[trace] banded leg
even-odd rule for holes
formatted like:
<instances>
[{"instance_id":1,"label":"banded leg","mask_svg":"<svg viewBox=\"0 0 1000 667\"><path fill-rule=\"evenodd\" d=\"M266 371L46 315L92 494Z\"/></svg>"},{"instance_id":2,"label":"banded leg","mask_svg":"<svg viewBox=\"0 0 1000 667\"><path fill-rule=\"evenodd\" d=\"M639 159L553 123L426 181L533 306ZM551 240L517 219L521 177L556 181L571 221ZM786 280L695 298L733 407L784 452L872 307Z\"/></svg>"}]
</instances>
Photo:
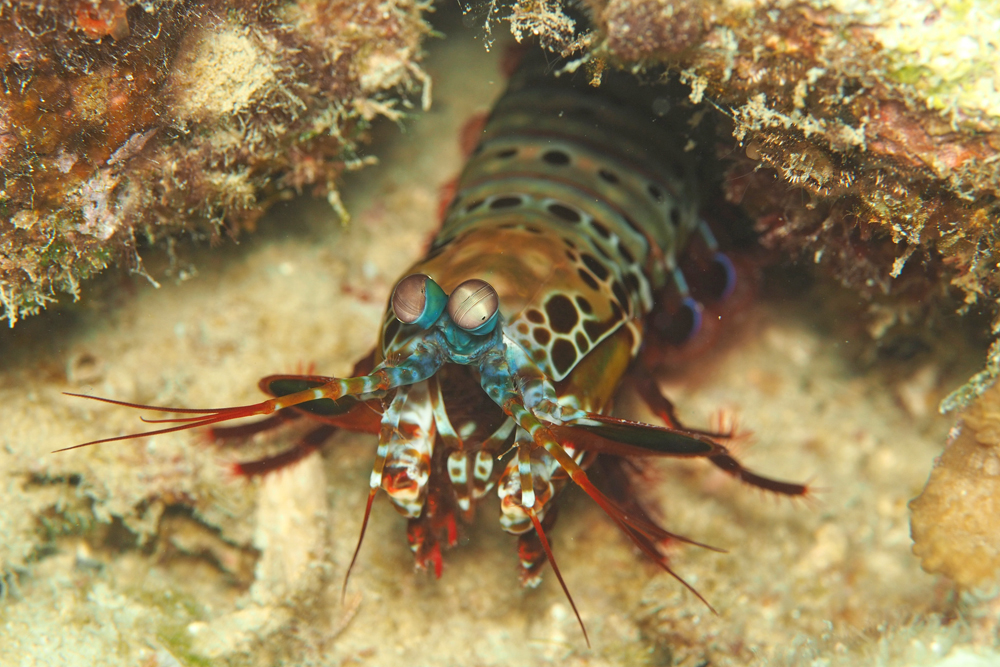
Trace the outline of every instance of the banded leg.
<instances>
[{"instance_id":1,"label":"banded leg","mask_svg":"<svg viewBox=\"0 0 1000 667\"><path fill-rule=\"evenodd\" d=\"M545 451L555 459L572 480L586 492L616 523L643 552L714 611L705 598L671 569L663 557L656 549L655 544L670 537L695 544L699 543L667 532L643 518L630 516L595 487L581 467L563 447L550 430L530 411L524 406L523 399L516 393L506 358L502 355L487 355L480 363L481 381L484 389L519 426L530 435L535 446ZM533 507L522 507L533 525L554 572L570 603L586 638L586 630L578 611L549 546L543 527ZM570 438L567 443L576 444ZM570 427L562 427L571 431Z\"/></svg>"},{"instance_id":2,"label":"banded leg","mask_svg":"<svg viewBox=\"0 0 1000 667\"><path fill-rule=\"evenodd\" d=\"M325 441L341 428L357 432L378 432L379 414L367 404L346 396L338 401L319 401L303 404L303 409L296 408L286 411L277 412L257 422L235 426L226 426L210 429L209 436L213 441L225 441L227 445L235 441L246 441L255 435L269 431L307 415L327 423L311 431L297 441L293 447L276 455L252 461L235 463L233 472L242 476L256 476L270 473L295 463L322 446ZM299 389L326 384L331 378L312 376L272 376L261 381L261 387L268 393L278 396L293 392L292 387Z\"/></svg>"},{"instance_id":3,"label":"banded leg","mask_svg":"<svg viewBox=\"0 0 1000 667\"><path fill-rule=\"evenodd\" d=\"M377 490L382 486L385 466L393 436L398 433L400 417L409 392L410 386L404 386L399 388L384 412L375 462L369 480L369 492L358 540L349 565L346 571L342 588L342 598L346 598L346 589L351 572L355 564L363 542Z\"/></svg>"},{"instance_id":4,"label":"banded leg","mask_svg":"<svg viewBox=\"0 0 1000 667\"><path fill-rule=\"evenodd\" d=\"M519 428L515 442L516 454L508 463L500 481L498 492L501 502L500 526L508 533L519 535L531 530L532 525L527 510L532 509L543 519L557 490L553 483L553 477L560 468L556 462L544 451L536 449L530 436Z\"/></svg>"},{"instance_id":5,"label":"banded leg","mask_svg":"<svg viewBox=\"0 0 1000 667\"><path fill-rule=\"evenodd\" d=\"M332 378L325 384L248 405L222 408L193 409L139 404L99 397L65 392L68 395L121 406L167 413L188 414L193 416L179 418L152 420L143 419L146 423L175 425L150 431L99 439L54 451L66 451L95 444L133 439L202 427L237 419L261 415L268 416L280 410L319 400L328 399L335 401L343 397L378 396L392 388L410 385L427 379L435 374L445 362L445 354L434 345L422 344L398 366L385 366L368 375L349 378Z\"/></svg>"},{"instance_id":6,"label":"banded leg","mask_svg":"<svg viewBox=\"0 0 1000 667\"><path fill-rule=\"evenodd\" d=\"M473 468L473 481L472 498L477 500L485 496L496 482L495 461L507 448L512 434L517 426L512 419L507 418L481 445L480 450L475 453L475 462Z\"/></svg>"},{"instance_id":7,"label":"banded leg","mask_svg":"<svg viewBox=\"0 0 1000 667\"><path fill-rule=\"evenodd\" d=\"M436 578L440 578L443 570L442 542L446 548L454 547L458 542L458 529L453 508L447 501L443 484L432 484L423 512L420 517L408 520L407 535L411 550L414 554L416 564L419 569L432 568Z\"/></svg>"},{"instance_id":8,"label":"banded leg","mask_svg":"<svg viewBox=\"0 0 1000 667\"><path fill-rule=\"evenodd\" d=\"M529 531L519 535L517 548L521 572L520 577L522 586L529 588L536 588L542 582L541 569L547 561L547 555L542 545L539 535L536 531ZM558 504L552 504L541 522L543 531L548 532L553 528L558 512Z\"/></svg>"},{"instance_id":9,"label":"banded leg","mask_svg":"<svg viewBox=\"0 0 1000 667\"><path fill-rule=\"evenodd\" d=\"M346 402L342 405L329 400L329 405L321 405L316 403L304 404L304 409L276 413L260 421L236 426L226 426L209 429L209 436L213 441L222 440L242 440L278 427L287 422L306 415L320 419L349 430L376 433L377 427L371 418L365 420L359 415L347 416L355 411L363 412L356 404ZM289 394L299 390L321 386L335 379L331 377L312 375L312 364L307 374L275 375L264 377L258 382L258 386L263 393L275 397ZM374 368L375 351L373 349L367 356L357 361L352 370L352 376L367 376Z\"/></svg>"},{"instance_id":10,"label":"banded leg","mask_svg":"<svg viewBox=\"0 0 1000 667\"><path fill-rule=\"evenodd\" d=\"M447 454L446 466L451 486L454 491L458 506L468 519L472 518L472 504L473 486L470 474L470 467L472 463L469 459L463 440L456 431L448 415L438 378L433 376L428 382L430 389L430 396L437 432L441 440L442 447Z\"/></svg>"}]
</instances>

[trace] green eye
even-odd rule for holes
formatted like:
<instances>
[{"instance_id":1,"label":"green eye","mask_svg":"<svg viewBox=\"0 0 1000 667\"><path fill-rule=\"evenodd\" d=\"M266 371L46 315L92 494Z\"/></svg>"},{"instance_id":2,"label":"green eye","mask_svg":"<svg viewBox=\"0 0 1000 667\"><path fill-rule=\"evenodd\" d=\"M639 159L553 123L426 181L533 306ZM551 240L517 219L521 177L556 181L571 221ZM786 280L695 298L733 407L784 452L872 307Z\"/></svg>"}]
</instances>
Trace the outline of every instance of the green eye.
<instances>
[{"instance_id":1,"label":"green eye","mask_svg":"<svg viewBox=\"0 0 1000 667\"><path fill-rule=\"evenodd\" d=\"M392 308L396 317L405 324L414 324L424 329L431 327L439 318L447 303L447 296L436 282L425 274L413 274L401 280L394 289L391 301Z\"/></svg>"},{"instance_id":2,"label":"green eye","mask_svg":"<svg viewBox=\"0 0 1000 667\"><path fill-rule=\"evenodd\" d=\"M485 334L490 332L495 326L498 319L499 299L497 292L489 283L478 279L470 279L457 286L448 299L448 312L451 318L458 327L472 334Z\"/></svg>"}]
</instances>

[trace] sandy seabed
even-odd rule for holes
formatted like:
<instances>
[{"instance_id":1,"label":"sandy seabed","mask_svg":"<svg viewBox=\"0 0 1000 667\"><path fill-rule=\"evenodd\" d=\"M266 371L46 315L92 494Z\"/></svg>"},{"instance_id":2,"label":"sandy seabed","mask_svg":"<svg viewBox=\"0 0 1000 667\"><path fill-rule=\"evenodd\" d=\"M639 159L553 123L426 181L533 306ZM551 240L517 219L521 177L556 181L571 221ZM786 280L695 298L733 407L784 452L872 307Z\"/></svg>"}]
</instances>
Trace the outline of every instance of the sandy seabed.
<instances>
[{"instance_id":1,"label":"sandy seabed","mask_svg":"<svg viewBox=\"0 0 1000 667\"><path fill-rule=\"evenodd\" d=\"M672 565L717 608L717 616L641 555L585 495L570 489L550 538L591 636L589 650L558 584L548 570L541 588L523 591L518 585L515 540L499 530L497 501L488 502L447 559L442 579L414 570L401 519L380 496L344 601L339 588L360 527L375 442L370 436L339 433L315 456L260 481L235 478L228 465L290 442L301 426L241 450L211 446L198 433L181 433L54 454L52 449L140 429L136 412L63 396L66 390L144 403L189 406L244 404L258 400L258 377L315 366L317 373L344 375L373 346L386 297L405 267L419 257L436 225L439 187L461 169L457 138L462 123L503 91L497 56L457 28L456 35L432 45L427 67L434 80L434 107L399 131L386 124L373 150L381 164L351 175L341 187L353 221L344 228L324 203L305 200L275 207L256 236L212 250L189 250L178 266L198 267L156 289L139 277L111 277L84 292L85 305L33 318L0 335L0 394L4 407L0 454L0 664L7 665L652 665L998 665L995 601L954 592L949 582L923 572L911 551L907 502L919 493L953 423L936 412L937 399L975 370L983 351L957 349L892 368L858 367L835 317L817 311L817 289L765 291L740 324L740 336L662 381L689 424L707 427L718 412L737 415L754 439L738 448L747 466L780 479L811 480L817 491L809 502L793 503L747 489L700 462L661 461L650 467L650 489L670 530L729 550L725 555L688 547L671 550ZM167 265L167 257L150 257L150 270Z\"/></svg>"}]
</instances>

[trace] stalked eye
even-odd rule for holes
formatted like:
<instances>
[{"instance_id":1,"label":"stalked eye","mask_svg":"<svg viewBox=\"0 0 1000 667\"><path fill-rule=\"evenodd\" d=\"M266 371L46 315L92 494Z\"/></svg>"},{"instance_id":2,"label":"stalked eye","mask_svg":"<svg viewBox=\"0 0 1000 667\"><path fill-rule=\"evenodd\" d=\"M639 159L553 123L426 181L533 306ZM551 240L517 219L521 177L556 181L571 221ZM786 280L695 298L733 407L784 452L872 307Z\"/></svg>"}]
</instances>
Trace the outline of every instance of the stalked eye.
<instances>
[{"instance_id":1,"label":"stalked eye","mask_svg":"<svg viewBox=\"0 0 1000 667\"><path fill-rule=\"evenodd\" d=\"M471 279L464 282L454 289L448 300L448 313L457 326L470 333L477 334L484 334L490 332L494 327L498 318L499 298L495 289L487 282L477 279Z\"/></svg>"},{"instance_id":2,"label":"stalked eye","mask_svg":"<svg viewBox=\"0 0 1000 667\"><path fill-rule=\"evenodd\" d=\"M424 274L413 274L401 280L397 285L392 296L391 303L394 314L403 324L414 324L425 329L429 328L438 320L447 302L447 296L434 280Z\"/></svg>"}]
</instances>

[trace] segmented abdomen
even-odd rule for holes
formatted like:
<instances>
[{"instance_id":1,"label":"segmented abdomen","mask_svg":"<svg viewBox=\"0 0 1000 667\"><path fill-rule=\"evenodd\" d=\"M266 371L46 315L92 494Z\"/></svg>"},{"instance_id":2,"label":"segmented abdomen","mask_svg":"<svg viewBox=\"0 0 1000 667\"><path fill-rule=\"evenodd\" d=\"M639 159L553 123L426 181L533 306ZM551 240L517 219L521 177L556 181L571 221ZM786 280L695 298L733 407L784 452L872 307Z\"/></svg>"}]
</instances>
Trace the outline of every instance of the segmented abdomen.
<instances>
[{"instance_id":1,"label":"segmented abdomen","mask_svg":"<svg viewBox=\"0 0 1000 667\"><path fill-rule=\"evenodd\" d=\"M527 66L516 74L507 93L497 103L459 180L442 227L426 256L407 272L428 274L448 293L468 278L484 279L498 291L507 344L517 346L544 377L551 381L561 404L590 411L604 411L642 341L645 317L654 306L654 296L672 278L681 282L676 255L699 225L695 178L686 156L648 103L624 103L605 87L598 89L545 75L539 67ZM399 460L401 473L382 482L398 509L411 518L410 540L421 562L422 541L433 531L435 508L452 501L469 517L478 498L499 481L505 530L523 534L531 525L521 512L517 457L507 462L505 473L491 463L507 451L515 435L511 424L504 432L504 416L484 392L473 389L477 382L470 367L447 367L429 382L435 417L433 426L417 424L416 431L427 431L420 466L413 465L413 439ZM547 504L566 479L548 456L538 451L531 459L536 498ZM384 323L382 353L386 359L401 352L415 331L399 323L389 310ZM537 549L534 558L521 554L527 581L540 566ZM431 471L419 497L412 496L413 480ZM567 448L586 467L588 455ZM394 466L390 451L386 470Z\"/></svg>"},{"instance_id":2,"label":"segmented abdomen","mask_svg":"<svg viewBox=\"0 0 1000 667\"><path fill-rule=\"evenodd\" d=\"M631 348L639 344L642 318L651 310L653 295L663 285L676 265L676 254L699 224L694 179L686 157L650 110L646 115L601 91L538 75L534 68L521 71L492 112L483 137L464 170L442 228L425 259L413 269L433 276L447 290L471 275L485 279L498 289L509 336L523 346L552 380L563 381L590 350L624 326L632 330Z\"/></svg>"}]
</instances>

